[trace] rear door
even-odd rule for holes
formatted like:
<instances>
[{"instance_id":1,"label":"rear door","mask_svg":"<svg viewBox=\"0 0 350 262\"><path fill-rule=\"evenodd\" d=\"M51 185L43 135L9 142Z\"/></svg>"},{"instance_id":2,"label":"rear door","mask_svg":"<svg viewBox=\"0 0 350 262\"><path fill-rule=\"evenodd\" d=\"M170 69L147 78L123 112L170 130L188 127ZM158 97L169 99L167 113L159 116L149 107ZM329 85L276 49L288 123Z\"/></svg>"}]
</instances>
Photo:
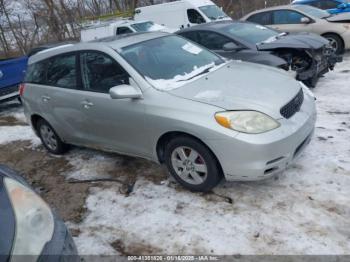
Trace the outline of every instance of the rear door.
<instances>
[{"instance_id":1,"label":"rear door","mask_svg":"<svg viewBox=\"0 0 350 262\"><path fill-rule=\"evenodd\" d=\"M81 81L79 77L77 54L78 53L75 52L56 56L46 61L46 65L47 69L46 74L46 81L45 86L41 86L40 102L45 110L46 120L50 123L63 139L70 143L75 144L83 145L87 143L88 139L84 130L85 124L88 120L81 105L82 90L80 89L81 85Z\"/></svg>"},{"instance_id":2,"label":"rear door","mask_svg":"<svg viewBox=\"0 0 350 262\"><path fill-rule=\"evenodd\" d=\"M102 52L96 51L84 51L80 53L80 63L82 80L84 88L83 94L80 98L80 102L83 106L84 114L87 119L84 132L86 133L92 146L122 153L141 156L147 155L147 139L143 136L144 124L144 113L145 111L144 100L124 99L117 100L110 97L109 92L110 88L120 85L127 84L131 84L137 87L136 83L132 81L129 75L117 62L114 58Z\"/></svg>"}]
</instances>

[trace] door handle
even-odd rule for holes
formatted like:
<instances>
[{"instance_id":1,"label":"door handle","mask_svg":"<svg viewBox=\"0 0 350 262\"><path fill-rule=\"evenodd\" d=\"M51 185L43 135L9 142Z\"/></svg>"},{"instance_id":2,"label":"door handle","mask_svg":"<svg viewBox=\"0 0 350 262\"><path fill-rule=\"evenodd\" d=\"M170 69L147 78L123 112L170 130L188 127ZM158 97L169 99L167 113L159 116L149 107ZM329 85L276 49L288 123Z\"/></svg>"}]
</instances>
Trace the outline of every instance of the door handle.
<instances>
[{"instance_id":1,"label":"door handle","mask_svg":"<svg viewBox=\"0 0 350 262\"><path fill-rule=\"evenodd\" d=\"M51 97L47 96L42 96L42 101L45 102L45 103L50 101L51 99Z\"/></svg>"},{"instance_id":2,"label":"door handle","mask_svg":"<svg viewBox=\"0 0 350 262\"><path fill-rule=\"evenodd\" d=\"M81 103L84 108L87 109L88 109L94 106L95 105L91 102L87 101L84 101Z\"/></svg>"}]
</instances>

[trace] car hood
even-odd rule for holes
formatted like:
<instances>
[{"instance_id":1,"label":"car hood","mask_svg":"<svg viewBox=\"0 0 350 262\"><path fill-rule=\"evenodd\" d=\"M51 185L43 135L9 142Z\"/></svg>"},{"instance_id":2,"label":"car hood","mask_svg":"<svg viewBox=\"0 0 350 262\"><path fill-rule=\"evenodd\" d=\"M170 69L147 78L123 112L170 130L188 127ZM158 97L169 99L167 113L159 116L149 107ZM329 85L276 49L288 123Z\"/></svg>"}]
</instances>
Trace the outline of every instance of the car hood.
<instances>
[{"instance_id":1,"label":"car hood","mask_svg":"<svg viewBox=\"0 0 350 262\"><path fill-rule=\"evenodd\" d=\"M324 38L318 35L310 33L299 33L297 34L292 34L280 35L279 37L270 39L261 43L257 44L257 49L261 51L270 51L275 49L284 48L310 49L318 49L328 44L328 41Z\"/></svg>"},{"instance_id":2,"label":"car hood","mask_svg":"<svg viewBox=\"0 0 350 262\"><path fill-rule=\"evenodd\" d=\"M350 23L350 12L343 12L345 13L341 13L334 15L331 16L325 19L328 20L326 21L333 22ZM349 6L350 8L350 3Z\"/></svg>"},{"instance_id":3,"label":"car hood","mask_svg":"<svg viewBox=\"0 0 350 262\"><path fill-rule=\"evenodd\" d=\"M179 97L196 101L216 106L226 110L254 110L262 112L271 116L277 119L282 118L280 114L280 109L295 97L300 90L301 86L298 82L282 70L272 68L272 67L237 61L232 61L225 66L179 88L168 91L171 94Z\"/></svg>"}]
</instances>

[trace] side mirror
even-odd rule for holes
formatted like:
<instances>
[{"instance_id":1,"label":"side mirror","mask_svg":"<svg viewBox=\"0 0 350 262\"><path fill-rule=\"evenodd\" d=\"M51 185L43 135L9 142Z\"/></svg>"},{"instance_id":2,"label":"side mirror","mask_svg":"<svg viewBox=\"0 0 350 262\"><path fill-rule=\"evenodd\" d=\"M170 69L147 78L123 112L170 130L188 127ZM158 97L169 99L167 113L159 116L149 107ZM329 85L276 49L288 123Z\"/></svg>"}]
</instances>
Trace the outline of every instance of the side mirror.
<instances>
[{"instance_id":1,"label":"side mirror","mask_svg":"<svg viewBox=\"0 0 350 262\"><path fill-rule=\"evenodd\" d=\"M302 17L301 19L301 23L304 24L310 24L311 22L310 18L306 17Z\"/></svg>"},{"instance_id":2,"label":"side mirror","mask_svg":"<svg viewBox=\"0 0 350 262\"><path fill-rule=\"evenodd\" d=\"M228 43L227 43L223 46L223 50L228 52L237 51L241 50L242 48L235 44L236 43L230 42Z\"/></svg>"},{"instance_id":3,"label":"side mirror","mask_svg":"<svg viewBox=\"0 0 350 262\"><path fill-rule=\"evenodd\" d=\"M142 98L142 94L140 90L130 85L118 85L120 86L112 87L109 91L110 95L112 99L138 99Z\"/></svg>"}]
</instances>

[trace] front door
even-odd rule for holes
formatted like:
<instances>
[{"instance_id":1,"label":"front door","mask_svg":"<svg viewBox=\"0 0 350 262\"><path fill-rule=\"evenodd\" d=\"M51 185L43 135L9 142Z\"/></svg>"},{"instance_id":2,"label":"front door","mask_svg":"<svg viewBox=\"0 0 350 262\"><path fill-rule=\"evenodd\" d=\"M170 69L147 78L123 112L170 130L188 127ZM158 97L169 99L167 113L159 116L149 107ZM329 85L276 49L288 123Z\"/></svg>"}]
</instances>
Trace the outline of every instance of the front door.
<instances>
[{"instance_id":1,"label":"front door","mask_svg":"<svg viewBox=\"0 0 350 262\"><path fill-rule=\"evenodd\" d=\"M308 32L312 31L313 27L313 24L311 19L300 13L292 10L276 10L278 11L273 11L273 15L272 20L273 24L269 26L279 31L284 32L294 33L297 32ZM306 23L302 21L306 18L310 19L310 23Z\"/></svg>"},{"instance_id":2,"label":"front door","mask_svg":"<svg viewBox=\"0 0 350 262\"><path fill-rule=\"evenodd\" d=\"M83 109L88 120L85 124L85 130L90 142L90 146L123 153L141 156L145 156L147 151L146 149L147 139L143 133L144 127L144 116L145 108L143 100L127 99L123 99L117 100L110 97L109 92L110 88L120 85L127 84L131 84L136 85L130 78L129 74L111 57L105 53L94 51L85 51L80 54L80 63L82 79L84 90L81 96L80 104Z\"/></svg>"}]
</instances>

